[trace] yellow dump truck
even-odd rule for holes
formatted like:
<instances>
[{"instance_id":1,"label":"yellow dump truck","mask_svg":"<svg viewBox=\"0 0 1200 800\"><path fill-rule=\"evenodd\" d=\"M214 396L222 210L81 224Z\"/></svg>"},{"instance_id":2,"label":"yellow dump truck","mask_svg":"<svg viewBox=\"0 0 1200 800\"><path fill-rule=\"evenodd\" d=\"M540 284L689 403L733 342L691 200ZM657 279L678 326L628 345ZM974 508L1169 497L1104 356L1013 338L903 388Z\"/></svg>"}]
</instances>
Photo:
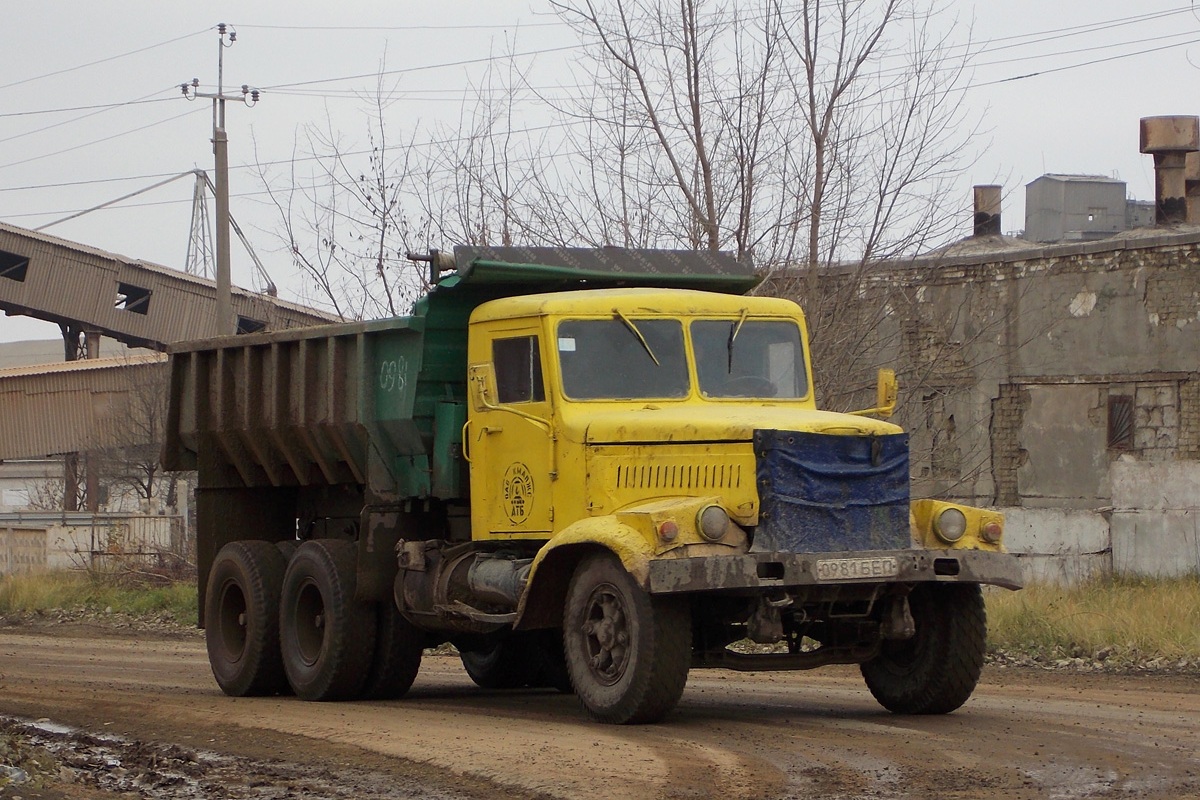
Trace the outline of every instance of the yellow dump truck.
<instances>
[{"instance_id":1,"label":"yellow dump truck","mask_svg":"<svg viewBox=\"0 0 1200 800\"><path fill-rule=\"evenodd\" d=\"M200 612L213 674L225 693L242 696L293 692L306 701L400 697L411 687L425 648L452 641L473 681L487 688L547 687L574 692L593 719L614 723L656 722L677 706L690 669L789 670L856 662L878 702L898 714L950 713L968 699L980 675L987 635L981 584L1019 588L1020 567L1003 549L1003 517L992 511L909 496L908 437L886 419L896 400L896 380L881 372L876 408L848 415L816 408L804 313L790 300L745 295L758 281L750 268L722 254L668 251L464 248L426 254L433 288L408 317L209 340L174 347L166 467L196 470Z\"/></svg>"}]
</instances>

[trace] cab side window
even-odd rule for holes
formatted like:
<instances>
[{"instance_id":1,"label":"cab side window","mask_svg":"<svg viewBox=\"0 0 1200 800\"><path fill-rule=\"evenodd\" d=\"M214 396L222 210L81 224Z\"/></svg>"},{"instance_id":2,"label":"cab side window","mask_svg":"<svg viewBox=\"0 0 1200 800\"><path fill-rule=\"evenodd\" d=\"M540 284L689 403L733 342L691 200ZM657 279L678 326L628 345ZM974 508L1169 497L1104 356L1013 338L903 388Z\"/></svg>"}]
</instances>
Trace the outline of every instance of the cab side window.
<instances>
[{"instance_id":1,"label":"cab side window","mask_svg":"<svg viewBox=\"0 0 1200 800\"><path fill-rule=\"evenodd\" d=\"M545 400L545 395L538 340L535 335L494 340L492 348L492 354L499 403L541 402Z\"/></svg>"}]
</instances>

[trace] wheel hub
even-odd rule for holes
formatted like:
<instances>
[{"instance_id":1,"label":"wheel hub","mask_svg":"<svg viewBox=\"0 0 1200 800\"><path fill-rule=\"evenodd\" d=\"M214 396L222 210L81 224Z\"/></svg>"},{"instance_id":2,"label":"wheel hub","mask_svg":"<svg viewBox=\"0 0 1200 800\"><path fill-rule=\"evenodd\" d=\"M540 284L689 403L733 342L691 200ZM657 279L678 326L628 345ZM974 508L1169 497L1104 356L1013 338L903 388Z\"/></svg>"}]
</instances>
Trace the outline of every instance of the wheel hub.
<instances>
[{"instance_id":1,"label":"wheel hub","mask_svg":"<svg viewBox=\"0 0 1200 800\"><path fill-rule=\"evenodd\" d=\"M612 586L598 586L593 592L588 603L588 612L582 626L590 668L597 680L606 685L610 685L620 680L628 664L630 634L627 614L622 600Z\"/></svg>"}]
</instances>

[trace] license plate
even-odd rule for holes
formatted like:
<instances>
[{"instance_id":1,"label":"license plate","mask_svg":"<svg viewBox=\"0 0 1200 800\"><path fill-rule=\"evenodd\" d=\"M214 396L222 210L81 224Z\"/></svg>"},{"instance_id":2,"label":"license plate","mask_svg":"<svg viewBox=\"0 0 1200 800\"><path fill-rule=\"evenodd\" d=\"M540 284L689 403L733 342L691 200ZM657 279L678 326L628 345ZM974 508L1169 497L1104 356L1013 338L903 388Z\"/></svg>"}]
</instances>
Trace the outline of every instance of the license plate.
<instances>
[{"instance_id":1,"label":"license plate","mask_svg":"<svg viewBox=\"0 0 1200 800\"><path fill-rule=\"evenodd\" d=\"M818 560L816 564L817 570L817 580L823 581L865 579L895 576L900 572L897 559L893 557L877 557L875 558L854 558Z\"/></svg>"}]
</instances>

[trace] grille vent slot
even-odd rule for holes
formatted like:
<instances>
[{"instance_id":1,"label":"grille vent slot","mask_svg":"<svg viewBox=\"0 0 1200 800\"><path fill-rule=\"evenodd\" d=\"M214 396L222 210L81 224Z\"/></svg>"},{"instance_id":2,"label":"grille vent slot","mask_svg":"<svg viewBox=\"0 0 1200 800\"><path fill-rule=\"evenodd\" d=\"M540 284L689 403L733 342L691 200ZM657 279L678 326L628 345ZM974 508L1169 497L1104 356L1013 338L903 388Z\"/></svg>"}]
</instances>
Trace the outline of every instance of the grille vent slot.
<instances>
[{"instance_id":1,"label":"grille vent slot","mask_svg":"<svg viewBox=\"0 0 1200 800\"><path fill-rule=\"evenodd\" d=\"M738 464L655 464L617 465L615 473L617 487L625 489L736 489L742 486L742 466Z\"/></svg>"}]
</instances>

